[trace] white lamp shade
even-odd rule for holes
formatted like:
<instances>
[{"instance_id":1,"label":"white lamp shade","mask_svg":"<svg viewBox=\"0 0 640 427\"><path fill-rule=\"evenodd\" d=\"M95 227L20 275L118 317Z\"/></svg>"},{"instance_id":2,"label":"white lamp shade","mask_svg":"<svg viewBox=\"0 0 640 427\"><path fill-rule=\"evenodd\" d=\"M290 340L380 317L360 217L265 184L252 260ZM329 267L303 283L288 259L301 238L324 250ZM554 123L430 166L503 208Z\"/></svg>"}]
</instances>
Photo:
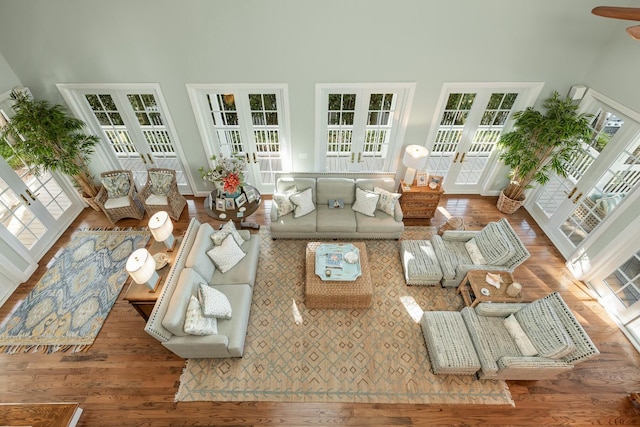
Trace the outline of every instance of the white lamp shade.
<instances>
[{"instance_id":1,"label":"white lamp shade","mask_svg":"<svg viewBox=\"0 0 640 427\"><path fill-rule=\"evenodd\" d=\"M125 267L127 271L136 283L141 284L148 282L156 273L155 269L156 263L152 255L144 247L133 252L128 259Z\"/></svg>"},{"instance_id":2,"label":"white lamp shade","mask_svg":"<svg viewBox=\"0 0 640 427\"><path fill-rule=\"evenodd\" d=\"M149 222L149 228L155 240L159 242L162 242L168 239L172 235L173 229L173 224L169 217L168 213L165 211L159 211L152 216Z\"/></svg>"},{"instance_id":3,"label":"white lamp shade","mask_svg":"<svg viewBox=\"0 0 640 427\"><path fill-rule=\"evenodd\" d=\"M428 156L428 151L425 147L417 145L410 145L406 147L402 161L403 165L409 168L417 170L423 169L426 165Z\"/></svg>"}]
</instances>

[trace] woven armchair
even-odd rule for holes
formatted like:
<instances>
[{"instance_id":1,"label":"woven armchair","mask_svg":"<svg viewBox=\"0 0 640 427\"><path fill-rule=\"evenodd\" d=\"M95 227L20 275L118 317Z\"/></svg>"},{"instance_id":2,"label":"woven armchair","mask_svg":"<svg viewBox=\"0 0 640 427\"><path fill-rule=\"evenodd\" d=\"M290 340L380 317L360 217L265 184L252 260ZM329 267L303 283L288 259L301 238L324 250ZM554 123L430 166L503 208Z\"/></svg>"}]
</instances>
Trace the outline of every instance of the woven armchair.
<instances>
[{"instance_id":1,"label":"woven armchair","mask_svg":"<svg viewBox=\"0 0 640 427\"><path fill-rule=\"evenodd\" d=\"M443 275L441 282L444 287L458 287L468 271L479 270L513 272L515 268L521 264L531 256L508 222L506 218L502 218L501 220L487 224L483 230L477 231L465 231L449 230L444 232L442 236L435 235L430 239ZM468 243L473 239L472 245Z\"/></svg>"},{"instance_id":2,"label":"woven armchair","mask_svg":"<svg viewBox=\"0 0 640 427\"><path fill-rule=\"evenodd\" d=\"M159 168L152 168L147 171L147 181L144 188L140 191L140 199L143 203L146 211L150 216L159 211L166 211L172 219L178 220L187 203L185 198L179 193L177 183L175 170Z\"/></svg>"},{"instance_id":3,"label":"woven armchair","mask_svg":"<svg viewBox=\"0 0 640 427\"><path fill-rule=\"evenodd\" d=\"M112 224L123 218L129 218L142 219L144 216L144 207L139 199L132 172L129 170L115 170L102 173L101 177L103 185L95 199L95 202L103 211Z\"/></svg>"}]
</instances>

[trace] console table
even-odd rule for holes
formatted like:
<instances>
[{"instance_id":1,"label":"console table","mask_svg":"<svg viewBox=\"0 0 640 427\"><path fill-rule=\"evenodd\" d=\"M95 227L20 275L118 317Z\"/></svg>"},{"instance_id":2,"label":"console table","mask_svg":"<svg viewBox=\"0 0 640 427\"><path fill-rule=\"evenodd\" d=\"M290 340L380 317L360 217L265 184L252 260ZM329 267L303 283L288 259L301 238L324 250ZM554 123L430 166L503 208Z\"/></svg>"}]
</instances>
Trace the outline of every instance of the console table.
<instances>
[{"instance_id":1,"label":"console table","mask_svg":"<svg viewBox=\"0 0 640 427\"><path fill-rule=\"evenodd\" d=\"M260 205L261 201L261 196L258 190L254 186L248 185L244 185L241 192L235 198L224 197L215 190L206 197L204 203L204 211L211 217L220 221L226 221L231 220L241 227L259 229L259 224L252 222L246 222L245 219L256 211ZM223 199L225 203L224 210L219 209L216 205L217 199ZM255 195L255 199L251 201L248 200L248 193L251 192Z\"/></svg>"}]
</instances>

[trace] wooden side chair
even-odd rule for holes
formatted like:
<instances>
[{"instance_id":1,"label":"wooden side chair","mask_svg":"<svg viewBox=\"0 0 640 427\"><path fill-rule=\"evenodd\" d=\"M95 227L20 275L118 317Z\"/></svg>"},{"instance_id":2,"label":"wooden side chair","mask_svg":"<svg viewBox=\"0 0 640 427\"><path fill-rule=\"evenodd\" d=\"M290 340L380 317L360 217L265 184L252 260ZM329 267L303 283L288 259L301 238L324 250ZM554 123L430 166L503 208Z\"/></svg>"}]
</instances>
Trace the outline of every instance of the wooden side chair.
<instances>
[{"instance_id":1,"label":"wooden side chair","mask_svg":"<svg viewBox=\"0 0 640 427\"><path fill-rule=\"evenodd\" d=\"M175 170L160 168L152 168L147 171L148 176L145 186L140 193L140 199L143 203L146 211L150 216L159 211L166 211L172 219L178 220L186 205L186 199L179 193L177 183Z\"/></svg>"},{"instance_id":2,"label":"wooden side chair","mask_svg":"<svg viewBox=\"0 0 640 427\"><path fill-rule=\"evenodd\" d=\"M129 218L142 219L144 216L144 206L138 197L138 193L135 184L132 172L129 170L115 170L101 173L102 186L98 194L95 199L96 203L103 211L112 224L123 218Z\"/></svg>"}]
</instances>

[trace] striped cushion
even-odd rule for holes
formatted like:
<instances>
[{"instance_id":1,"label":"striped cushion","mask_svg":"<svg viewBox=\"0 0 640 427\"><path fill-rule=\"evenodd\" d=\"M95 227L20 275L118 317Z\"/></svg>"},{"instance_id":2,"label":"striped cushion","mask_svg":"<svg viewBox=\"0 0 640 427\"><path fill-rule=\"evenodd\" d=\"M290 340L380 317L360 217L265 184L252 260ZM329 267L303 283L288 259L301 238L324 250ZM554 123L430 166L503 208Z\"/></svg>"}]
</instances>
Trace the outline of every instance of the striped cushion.
<instances>
[{"instance_id":1,"label":"striped cushion","mask_svg":"<svg viewBox=\"0 0 640 427\"><path fill-rule=\"evenodd\" d=\"M575 345L556 313L553 307L544 299L539 299L527 305L519 311L514 314L514 316L528 337L540 356L555 359L559 359L569 354L575 350Z\"/></svg>"},{"instance_id":2,"label":"striped cushion","mask_svg":"<svg viewBox=\"0 0 640 427\"><path fill-rule=\"evenodd\" d=\"M501 265L515 254L515 250L513 246L498 224L494 222L491 222L480 231L474 238L478 247L488 264L495 265Z\"/></svg>"}]
</instances>

